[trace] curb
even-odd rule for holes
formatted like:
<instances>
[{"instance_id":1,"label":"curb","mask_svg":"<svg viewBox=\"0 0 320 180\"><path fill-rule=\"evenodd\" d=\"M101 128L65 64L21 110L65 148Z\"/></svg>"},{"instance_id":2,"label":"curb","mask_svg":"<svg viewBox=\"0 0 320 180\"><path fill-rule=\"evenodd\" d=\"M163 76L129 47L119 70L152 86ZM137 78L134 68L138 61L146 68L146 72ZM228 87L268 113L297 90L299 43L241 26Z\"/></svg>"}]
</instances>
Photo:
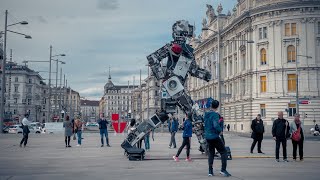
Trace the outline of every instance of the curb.
<instances>
[{"instance_id":1,"label":"curb","mask_svg":"<svg viewBox=\"0 0 320 180\"><path fill-rule=\"evenodd\" d=\"M232 156L232 159L268 159L275 158L275 156ZM172 160L172 158L164 157L145 157L144 160ZM191 159L195 160L205 160L209 158L206 157L195 157ZM318 158L316 159L320 158L320 156L307 156L303 158L306 159L311 159ZM291 158L292 160L292 157L288 157L288 159ZM216 158L219 159L220 159L220 157ZM281 156L280 158L282 158Z\"/></svg>"}]
</instances>

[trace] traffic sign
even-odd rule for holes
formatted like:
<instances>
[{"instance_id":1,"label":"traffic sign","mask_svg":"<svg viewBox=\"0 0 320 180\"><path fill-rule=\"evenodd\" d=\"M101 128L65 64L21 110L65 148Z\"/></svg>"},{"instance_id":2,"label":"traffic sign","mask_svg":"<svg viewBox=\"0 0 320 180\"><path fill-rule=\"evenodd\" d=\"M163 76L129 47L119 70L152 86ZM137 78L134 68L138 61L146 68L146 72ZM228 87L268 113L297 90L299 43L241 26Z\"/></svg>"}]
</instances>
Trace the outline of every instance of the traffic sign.
<instances>
[{"instance_id":1,"label":"traffic sign","mask_svg":"<svg viewBox=\"0 0 320 180\"><path fill-rule=\"evenodd\" d=\"M301 100L300 99L299 104L311 104L311 101L307 100Z\"/></svg>"}]
</instances>

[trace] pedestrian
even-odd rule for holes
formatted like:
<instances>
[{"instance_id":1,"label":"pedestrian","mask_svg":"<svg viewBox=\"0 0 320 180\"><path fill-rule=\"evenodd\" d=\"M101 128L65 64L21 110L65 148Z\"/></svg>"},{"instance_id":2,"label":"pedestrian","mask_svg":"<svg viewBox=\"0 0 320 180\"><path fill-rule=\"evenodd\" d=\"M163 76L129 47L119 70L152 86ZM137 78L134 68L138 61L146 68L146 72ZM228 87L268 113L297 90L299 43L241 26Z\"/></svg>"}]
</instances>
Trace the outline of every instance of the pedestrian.
<instances>
[{"instance_id":1,"label":"pedestrian","mask_svg":"<svg viewBox=\"0 0 320 180\"><path fill-rule=\"evenodd\" d=\"M179 126L178 120L174 117L173 117L170 122L170 127L171 127L170 129L171 137L169 145L169 148L176 148L176 144L175 135L178 130L178 126Z\"/></svg>"},{"instance_id":2,"label":"pedestrian","mask_svg":"<svg viewBox=\"0 0 320 180\"><path fill-rule=\"evenodd\" d=\"M230 124L227 125L227 130L230 131Z\"/></svg>"},{"instance_id":3,"label":"pedestrian","mask_svg":"<svg viewBox=\"0 0 320 180\"><path fill-rule=\"evenodd\" d=\"M192 137L192 125L191 121L192 117L192 113L188 113L186 116L186 119L184 123L183 140L181 147L178 150L177 154L174 157L173 155L173 159L177 162L179 161L179 158L178 158L182 150L185 146L187 147L186 152L187 156L186 161L191 162L190 153L190 143L189 138Z\"/></svg>"},{"instance_id":4,"label":"pedestrian","mask_svg":"<svg viewBox=\"0 0 320 180\"><path fill-rule=\"evenodd\" d=\"M219 124L222 130L220 134L220 137L224 145L225 145L224 134L223 136L224 124L224 119L218 112L219 116Z\"/></svg>"},{"instance_id":5,"label":"pedestrian","mask_svg":"<svg viewBox=\"0 0 320 180\"><path fill-rule=\"evenodd\" d=\"M299 153L300 161L303 161L303 151L304 135L303 131L304 129L302 125L300 120L300 116L299 114L295 114L294 117L294 121L290 123L290 132L292 141L293 149L293 160L296 161L297 151L297 145L299 148Z\"/></svg>"},{"instance_id":6,"label":"pedestrian","mask_svg":"<svg viewBox=\"0 0 320 180\"><path fill-rule=\"evenodd\" d=\"M264 154L261 150L261 144L263 139L264 129L264 125L260 114L258 114L256 118L252 120L251 126L252 132L251 137L253 140L253 142L251 146L250 153L253 153L253 151L257 142L258 142L258 153Z\"/></svg>"},{"instance_id":7,"label":"pedestrian","mask_svg":"<svg viewBox=\"0 0 320 180\"><path fill-rule=\"evenodd\" d=\"M145 149L146 151L150 151L150 136L151 130L147 132L144 138Z\"/></svg>"},{"instance_id":8,"label":"pedestrian","mask_svg":"<svg viewBox=\"0 0 320 180\"><path fill-rule=\"evenodd\" d=\"M205 127L205 138L206 138L209 149L209 153L208 160L209 171L208 176L213 176L213 165L215 152L215 148L220 153L222 166L221 169L220 174L221 174L226 177L228 177L232 175L226 170L227 166L227 151L223 142L220 136L223 132L221 124L219 122L220 116L217 112L217 108L219 107L219 101L215 100L213 100L211 105L211 109L207 112L206 112L204 117Z\"/></svg>"},{"instance_id":9,"label":"pedestrian","mask_svg":"<svg viewBox=\"0 0 320 180\"><path fill-rule=\"evenodd\" d=\"M29 128L30 124L30 123L27 118L29 117L29 114L25 114L23 119L22 121L23 137L20 143L20 146L21 148L23 143L24 147L26 147L28 140L28 136L30 132Z\"/></svg>"},{"instance_id":10,"label":"pedestrian","mask_svg":"<svg viewBox=\"0 0 320 180\"><path fill-rule=\"evenodd\" d=\"M111 147L109 143L108 132L107 127L109 123L108 122L105 118L103 114L102 115L101 113L100 118L98 121L100 133L101 141L101 147L105 146L104 145L104 135L106 139L106 143L107 147Z\"/></svg>"},{"instance_id":11,"label":"pedestrian","mask_svg":"<svg viewBox=\"0 0 320 180\"><path fill-rule=\"evenodd\" d=\"M71 147L70 143L70 139L73 133L73 125L69 118L69 116L66 116L66 119L64 123L63 122L63 126L65 129L65 144L66 148L69 147Z\"/></svg>"},{"instance_id":12,"label":"pedestrian","mask_svg":"<svg viewBox=\"0 0 320 180\"><path fill-rule=\"evenodd\" d=\"M289 132L290 129L289 124L287 120L283 118L283 112L281 111L279 112L278 113L278 119L276 119L273 123L272 132L273 138L276 142L276 162L279 162L279 154L280 144L282 144L283 152L283 158L284 162L288 162L287 157L287 148L286 150L287 144L287 138L290 137Z\"/></svg>"},{"instance_id":13,"label":"pedestrian","mask_svg":"<svg viewBox=\"0 0 320 180\"><path fill-rule=\"evenodd\" d=\"M318 124L316 124L314 129L316 129L314 130L319 132L320 130Z\"/></svg>"},{"instance_id":14,"label":"pedestrian","mask_svg":"<svg viewBox=\"0 0 320 180\"><path fill-rule=\"evenodd\" d=\"M74 130L77 135L78 142L77 146L81 146L82 142L81 144L82 136L82 129L83 123L80 119L80 117L77 117L76 119L75 117Z\"/></svg>"}]
</instances>

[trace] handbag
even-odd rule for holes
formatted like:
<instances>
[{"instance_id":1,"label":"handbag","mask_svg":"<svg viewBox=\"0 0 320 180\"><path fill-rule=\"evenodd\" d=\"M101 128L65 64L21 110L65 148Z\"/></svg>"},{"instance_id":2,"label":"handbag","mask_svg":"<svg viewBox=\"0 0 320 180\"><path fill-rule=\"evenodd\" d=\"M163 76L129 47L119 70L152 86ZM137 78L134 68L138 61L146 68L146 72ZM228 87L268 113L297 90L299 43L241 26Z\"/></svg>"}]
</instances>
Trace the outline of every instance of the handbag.
<instances>
[{"instance_id":1,"label":"handbag","mask_svg":"<svg viewBox=\"0 0 320 180\"><path fill-rule=\"evenodd\" d=\"M292 133L292 138L291 136L292 140L297 141L297 142L301 140L301 127L300 127L297 129L298 130Z\"/></svg>"},{"instance_id":2,"label":"handbag","mask_svg":"<svg viewBox=\"0 0 320 180\"><path fill-rule=\"evenodd\" d=\"M73 140L76 140L76 135L74 134L73 136Z\"/></svg>"}]
</instances>

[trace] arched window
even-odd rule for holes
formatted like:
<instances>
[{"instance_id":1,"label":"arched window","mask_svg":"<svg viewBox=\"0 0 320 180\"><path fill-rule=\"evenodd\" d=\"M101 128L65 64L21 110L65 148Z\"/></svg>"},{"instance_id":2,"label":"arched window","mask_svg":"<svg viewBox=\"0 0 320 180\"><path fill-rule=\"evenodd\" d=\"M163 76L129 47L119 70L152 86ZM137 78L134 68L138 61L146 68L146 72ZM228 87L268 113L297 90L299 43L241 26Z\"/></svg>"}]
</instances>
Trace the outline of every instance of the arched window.
<instances>
[{"instance_id":1,"label":"arched window","mask_svg":"<svg viewBox=\"0 0 320 180\"><path fill-rule=\"evenodd\" d=\"M264 49L265 48L261 49L260 53L260 57L261 65L263 65L267 64L266 50Z\"/></svg>"},{"instance_id":2,"label":"arched window","mask_svg":"<svg viewBox=\"0 0 320 180\"><path fill-rule=\"evenodd\" d=\"M287 48L287 62L296 62L296 53L295 46L291 45L290 44Z\"/></svg>"}]
</instances>

